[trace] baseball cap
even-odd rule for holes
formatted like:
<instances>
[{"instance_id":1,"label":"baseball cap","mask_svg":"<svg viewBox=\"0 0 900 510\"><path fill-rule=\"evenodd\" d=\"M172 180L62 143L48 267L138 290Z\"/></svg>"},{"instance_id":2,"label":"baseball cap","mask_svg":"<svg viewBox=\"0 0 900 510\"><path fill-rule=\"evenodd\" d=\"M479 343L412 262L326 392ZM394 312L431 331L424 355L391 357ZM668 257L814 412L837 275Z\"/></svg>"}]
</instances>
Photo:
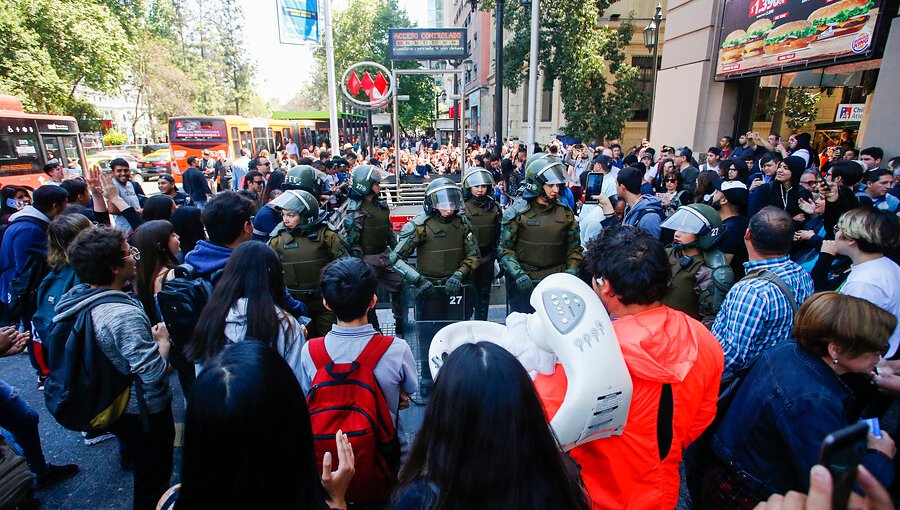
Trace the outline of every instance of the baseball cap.
<instances>
[{"instance_id":1,"label":"baseball cap","mask_svg":"<svg viewBox=\"0 0 900 510\"><path fill-rule=\"evenodd\" d=\"M163 174L159 176L160 181L161 180L166 180L174 184L175 180L173 176L169 174Z\"/></svg>"},{"instance_id":2,"label":"baseball cap","mask_svg":"<svg viewBox=\"0 0 900 510\"><path fill-rule=\"evenodd\" d=\"M749 191L746 185L742 182L737 180L725 181L720 180L715 185L715 189L722 192L726 199L740 209L742 209L748 205L749 201ZM711 201L713 194L708 194L703 199L708 202Z\"/></svg>"},{"instance_id":3,"label":"baseball cap","mask_svg":"<svg viewBox=\"0 0 900 510\"><path fill-rule=\"evenodd\" d=\"M598 163L608 171L611 167L612 163L612 159L608 156L601 153L597 153L593 159L593 163Z\"/></svg>"}]
</instances>

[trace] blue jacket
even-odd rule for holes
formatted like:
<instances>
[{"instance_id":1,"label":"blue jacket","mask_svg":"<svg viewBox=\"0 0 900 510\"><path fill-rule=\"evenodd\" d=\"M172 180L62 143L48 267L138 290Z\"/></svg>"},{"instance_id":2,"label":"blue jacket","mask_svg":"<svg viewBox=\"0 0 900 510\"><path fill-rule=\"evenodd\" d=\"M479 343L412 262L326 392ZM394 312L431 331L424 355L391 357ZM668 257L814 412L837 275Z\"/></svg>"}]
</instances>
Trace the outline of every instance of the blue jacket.
<instances>
[{"instance_id":1,"label":"blue jacket","mask_svg":"<svg viewBox=\"0 0 900 510\"><path fill-rule=\"evenodd\" d=\"M270 235L282 220L281 214L273 208L269 206L262 206L259 210L253 220L253 239L262 242L268 242Z\"/></svg>"},{"instance_id":2,"label":"blue jacket","mask_svg":"<svg viewBox=\"0 0 900 510\"><path fill-rule=\"evenodd\" d=\"M652 195L643 195L643 199L639 201L632 207L626 207L622 223L625 225L635 225L645 229L658 239L660 236L660 225L665 215L661 200Z\"/></svg>"},{"instance_id":3,"label":"blue jacket","mask_svg":"<svg viewBox=\"0 0 900 510\"><path fill-rule=\"evenodd\" d=\"M195 248L185 256L184 260L186 264L190 264L198 273L204 277L209 277L214 273L224 268L233 250L225 246L215 244L201 239L197 244ZM285 290L285 309L294 316L306 315L308 313L304 304L296 300Z\"/></svg>"},{"instance_id":4,"label":"blue jacket","mask_svg":"<svg viewBox=\"0 0 900 510\"><path fill-rule=\"evenodd\" d=\"M754 488L766 494L776 493L785 494L789 489L806 493L809 488L809 471L816 464L822 440L829 434L856 422L859 416L848 416L855 396L824 361L800 348L796 343L790 342L774 347L760 355L736 394L712 440L712 448L719 457ZM883 484L888 487L893 477L892 460L870 449L861 463Z\"/></svg>"},{"instance_id":5,"label":"blue jacket","mask_svg":"<svg viewBox=\"0 0 900 510\"><path fill-rule=\"evenodd\" d=\"M10 217L10 224L4 233L0 246L0 290L0 301L8 303L8 291L10 283L24 268L31 255L46 256L47 248L47 228L49 224L49 218L32 206L28 206Z\"/></svg>"},{"instance_id":6,"label":"blue jacket","mask_svg":"<svg viewBox=\"0 0 900 510\"><path fill-rule=\"evenodd\" d=\"M188 194L194 204L203 203L207 202L207 196L211 194L208 183L200 170L196 168L190 167L182 174L183 186L184 192Z\"/></svg>"}]
</instances>

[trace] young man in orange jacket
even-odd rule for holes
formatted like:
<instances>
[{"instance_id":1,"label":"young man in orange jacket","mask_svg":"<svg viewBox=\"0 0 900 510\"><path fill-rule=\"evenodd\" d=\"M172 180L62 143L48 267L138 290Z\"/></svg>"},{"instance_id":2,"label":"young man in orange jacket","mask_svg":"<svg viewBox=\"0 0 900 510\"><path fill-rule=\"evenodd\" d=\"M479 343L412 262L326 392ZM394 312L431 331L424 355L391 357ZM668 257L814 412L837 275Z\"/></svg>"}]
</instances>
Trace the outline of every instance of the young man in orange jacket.
<instances>
[{"instance_id":1,"label":"young man in orange jacket","mask_svg":"<svg viewBox=\"0 0 900 510\"><path fill-rule=\"evenodd\" d=\"M586 267L591 274L591 285L609 313L633 383L633 391L629 415L622 435L599 439L576 447L568 453L582 466L581 474L595 509L675 509L678 500L680 479L678 469L683 450L702 433L714 418L723 366L723 349L705 326L683 313L661 305L659 301L666 294L671 272L662 244L643 229L632 226L618 226L603 230L587 247ZM567 380L561 364L551 376L539 375L534 382L543 402L548 420L553 418L565 396Z\"/></svg>"}]
</instances>

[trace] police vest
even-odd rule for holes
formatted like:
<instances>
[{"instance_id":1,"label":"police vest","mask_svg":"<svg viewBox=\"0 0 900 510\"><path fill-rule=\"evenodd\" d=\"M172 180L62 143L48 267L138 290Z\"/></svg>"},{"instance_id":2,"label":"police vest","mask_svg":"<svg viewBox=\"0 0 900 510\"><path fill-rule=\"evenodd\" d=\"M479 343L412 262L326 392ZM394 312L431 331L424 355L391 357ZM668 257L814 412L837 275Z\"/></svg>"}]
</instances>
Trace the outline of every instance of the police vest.
<instances>
[{"instance_id":1,"label":"police vest","mask_svg":"<svg viewBox=\"0 0 900 510\"><path fill-rule=\"evenodd\" d=\"M362 222L362 227L359 236L359 245L365 255L370 255L382 253L388 248L392 234L392 227L389 210L376 204L363 200L358 213L363 215Z\"/></svg>"},{"instance_id":2,"label":"police vest","mask_svg":"<svg viewBox=\"0 0 900 510\"><path fill-rule=\"evenodd\" d=\"M285 286L292 290L312 290L317 289L321 272L331 260L331 253L328 246L324 241L326 226L321 224L313 233L293 235L285 230L273 238L272 247L280 254L283 264Z\"/></svg>"},{"instance_id":3,"label":"police vest","mask_svg":"<svg viewBox=\"0 0 900 510\"><path fill-rule=\"evenodd\" d=\"M479 206L472 198L465 202L466 215L472 227L473 232L478 242L480 250L482 256L495 254L500 232L500 211L493 201L488 202L491 206L487 208Z\"/></svg>"},{"instance_id":4,"label":"police vest","mask_svg":"<svg viewBox=\"0 0 900 510\"><path fill-rule=\"evenodd\" d=\"M421 227L425 233L425 239L417 248L417 271L425 277L434 278L446 278L458 270L466 256L466 240L467 230L464 226L460 217L456 216L449 223L435 217L429 217Z\"/></svg>"},{"instance_id":5,"label":"police vest","mask_svg":"<svg viewBox=\"0 0 900 510\"><path fill-rule=\"evenodd\" d=\"M518 226L514 250L516 258L527 272L563 265L567 262L568 247L567 242L567 234L570 228L566 207L558 204L542 206L533 200L530 208L517 218Z\"/></svg>"},{"instance_id":6,"label":"police vest","mask_svg":"<svg viewBox=\"0 0 900 510\"><path fill-rule=\"evenodd\" d=\"M667 249L673 278L669 290L661 302L665 305L684 313L700 321L700 309L698 296L695 290L696 282L696 274L703 265L703 257L699 255L695 257L687 257L683 266L681 258L675 255L671 249Z\"/></svg>"}]
</instances>

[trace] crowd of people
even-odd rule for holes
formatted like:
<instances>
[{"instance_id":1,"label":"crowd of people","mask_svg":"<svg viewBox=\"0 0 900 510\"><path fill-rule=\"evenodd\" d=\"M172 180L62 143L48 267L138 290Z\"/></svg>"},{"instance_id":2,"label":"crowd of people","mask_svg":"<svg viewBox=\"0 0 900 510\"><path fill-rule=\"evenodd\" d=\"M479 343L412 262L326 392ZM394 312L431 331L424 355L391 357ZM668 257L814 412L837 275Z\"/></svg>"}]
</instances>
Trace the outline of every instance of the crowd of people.
<instances>
[{"instance_id":1,"label":"crowd of people","mask_svg":"<svg viewBox=\"0 0 900 510\"><path fill-rule=\"evenodd\" d=\"M857 151L849 139L817 155L807 134L765 138L749 132L736 143L726 136L697 159L690 147L565 144L556 140L532 155L516 141L499 147L471 141L463 159L458 150L426 139L404 142L398 162L386 147L360 159L351 144L335 150L289 146L280 154L242 152L234 162L211 152L189 157L180 188L174 175L159 177L159 193L146 196L125 160L112 160L109 172L89 167L80 178L57 180L58 168L48 168L49 183L34 190L4 186L0 251L0 357L27 352L51 415L90 444L116 437L121 468L134 471L133 508L277 507L282 508L676 508L682 482L689 487L693 508L753 508L774 494L828 492L817 457L823 437L861 419L882 418L880 433L870 434L858 481L877 508L892 508L882 493L895 494L895 396L900 395L900 268L897 264L900 241L900 157L882 167L883 151L875 146ZM493 293L503 292L509 312L533 313L534 286L555 273L572 273L590 287L608 312L634 387L624 432L563 451L548 425L565 400L568 381L562 365L533 379L513 355L493 343L468 344L451 352L432 381L428 359L430 337L447 321L487 320ZM36 411L0 378L0 425L9 432L32 475L14 496L27 505L34 490L77 475L78 466L50 464L43 455ZM381 185L404 175L423 179L423 210L395 233ZM176 376L187 401L181 470L173 487L172 378ZM409 402L426 405L424 420L411 445L399 444L398 423ZM396 336L384 336L375 310L379 296L390 296ZM413 289L416 323L410 323L399 294ZM401 337L414 329L419 343L415 353ZM0 440L1 463L18 455ZM734 388L727 404L719 400L721 388Z\"/></svg>"}]
</instances>

